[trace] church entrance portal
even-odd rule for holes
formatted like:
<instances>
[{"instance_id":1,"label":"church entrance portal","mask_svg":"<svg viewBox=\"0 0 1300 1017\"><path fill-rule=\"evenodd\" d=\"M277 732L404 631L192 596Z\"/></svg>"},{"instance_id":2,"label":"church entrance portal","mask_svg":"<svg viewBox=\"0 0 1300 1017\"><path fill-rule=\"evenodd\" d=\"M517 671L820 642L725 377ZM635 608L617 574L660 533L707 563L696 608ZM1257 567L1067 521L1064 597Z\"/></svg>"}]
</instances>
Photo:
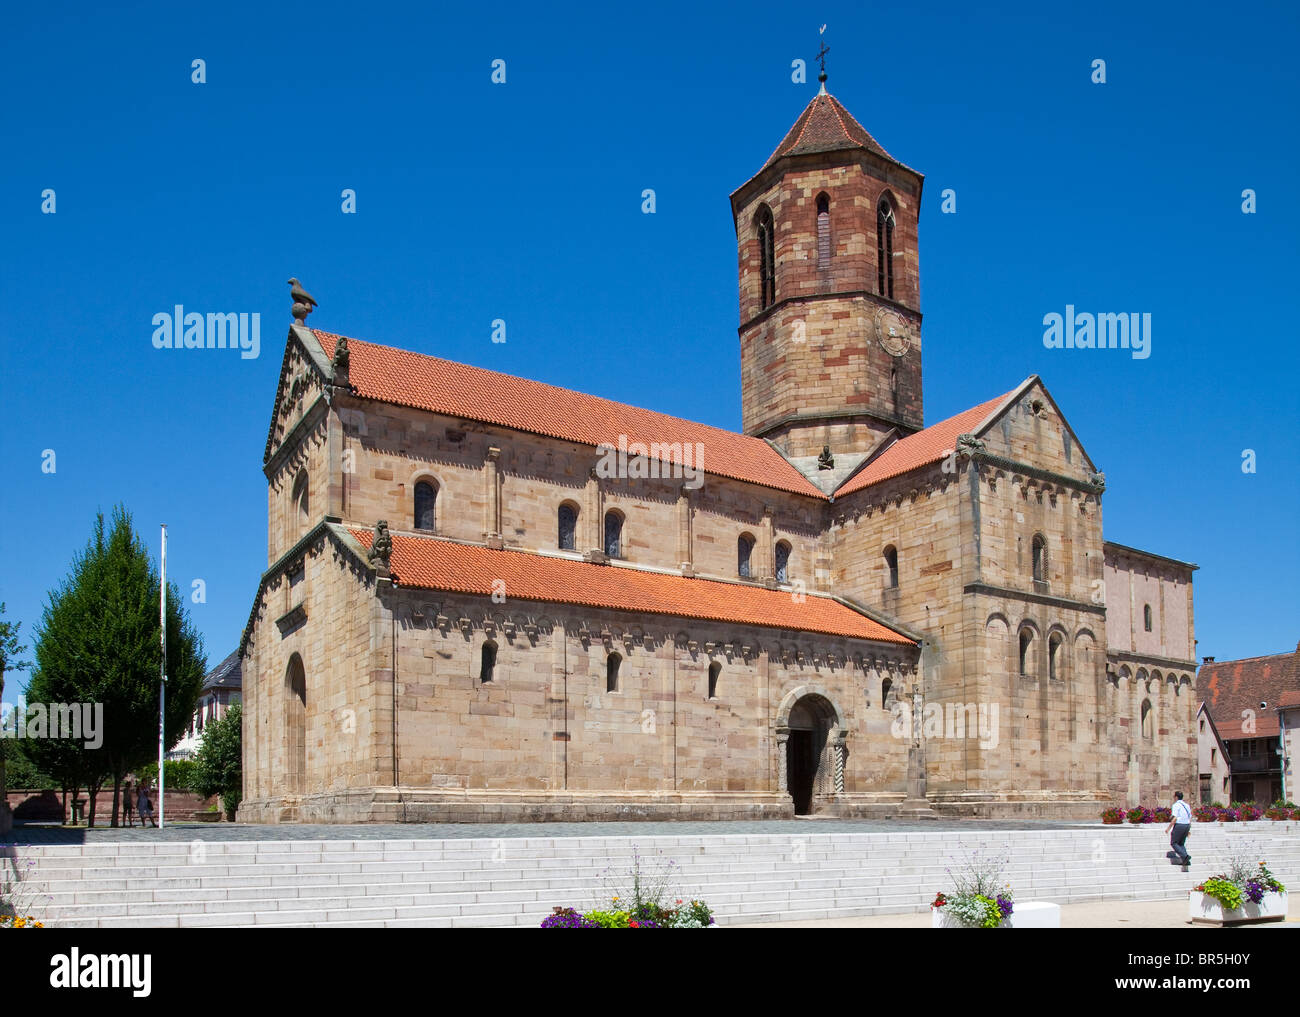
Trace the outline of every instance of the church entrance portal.
<instances>
[{"instance_id":1,"label":"church entrance portal","mask_svg":"<svg viewBox=\"0 0 1300 1017\"><path fill-rule=\"evenodd\" d=\"M833 792L831 745L830 735L835 722L835 711L831 704L821 696L815 694L802 696L791 709L788 722L789 734L786 744L786 764L787 789L793 800L796 815L812 815L814 794Z\"/></svg>"}]
</instances>

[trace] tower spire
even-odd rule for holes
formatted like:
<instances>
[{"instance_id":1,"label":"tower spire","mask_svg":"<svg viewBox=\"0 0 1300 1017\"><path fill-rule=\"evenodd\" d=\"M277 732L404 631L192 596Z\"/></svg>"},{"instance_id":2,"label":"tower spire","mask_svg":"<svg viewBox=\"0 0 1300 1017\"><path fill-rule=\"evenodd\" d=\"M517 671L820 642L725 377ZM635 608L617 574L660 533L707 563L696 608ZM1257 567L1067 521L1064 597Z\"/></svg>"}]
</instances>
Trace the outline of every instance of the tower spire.
<instances>
[{"instance_id":1,"label":"tower spire","mask_svg":"<svg viewBox=\"0 0 1300 1017\"><path fill-rule=\"evenodd\" d=\"M825 46L824 39L824 34L827 26L824 23L819 30L819 35L823 37L821 41L820 49L816 57L820 63L820 72L818 78L820 85L819 94L823 95L827 94L826 86L827 76L825 65L825 57L830 52L829 48Z\"/></svg>"}]
</instances>

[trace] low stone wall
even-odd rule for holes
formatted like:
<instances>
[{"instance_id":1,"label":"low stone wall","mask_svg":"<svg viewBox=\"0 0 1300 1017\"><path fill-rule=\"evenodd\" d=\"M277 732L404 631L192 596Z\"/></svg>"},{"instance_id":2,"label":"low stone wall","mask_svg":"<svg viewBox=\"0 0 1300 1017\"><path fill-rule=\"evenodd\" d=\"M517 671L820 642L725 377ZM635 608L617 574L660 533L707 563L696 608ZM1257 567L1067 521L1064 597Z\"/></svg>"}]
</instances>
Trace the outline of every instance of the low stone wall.
<instances>
[{"instance_id":1,"label":"low stone wall","mask_svg":"<svg viewBox=\"0 0 1300 1017\"><path fill-rule=\"evenodd\" d=\"M73 799L69 794L65 810L60 790L8 789L6 796L7 803L14 812L14 824L51 822L71 824ZM206 799L189 792L165 791L165 816L172 819L189 821L195 812L203 812L218 800L214 797ZM113 794L111 788L100 792L96 801L96 825L108 826L111 822ZM84 789L77 796L86 801L86 810L90 809L88 796ZM158 806L157 797L155 792L152 796L156 821ZM124 822L124 813L119 811L119 820Z\"/></svg>"},{"instance_id":2,"label":"low stone wall","mask_svg":"<svg viewBox=\"0 0 1300 1017\"><path fill-rule=\"evenodd\" d=\"M777 793L751 792L520 792L444 789L372 788L261 800L246 800L239 808L237 821L251 823L479 822L496 823L597 821L742 820L794 818L791 797Z\"/></svg>"}]
</instances>

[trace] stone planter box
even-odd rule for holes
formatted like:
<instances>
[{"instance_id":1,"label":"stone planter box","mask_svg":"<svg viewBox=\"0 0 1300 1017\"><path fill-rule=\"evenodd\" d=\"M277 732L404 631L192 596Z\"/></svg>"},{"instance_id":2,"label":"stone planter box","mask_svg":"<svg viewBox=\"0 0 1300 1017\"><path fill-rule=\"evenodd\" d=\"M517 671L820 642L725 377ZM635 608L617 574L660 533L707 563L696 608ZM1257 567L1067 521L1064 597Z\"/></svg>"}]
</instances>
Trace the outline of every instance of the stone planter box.
<instances>
[{"instance_id":1,"label":"stone planter box","mask_svg":"<svg viewBox=\"0 0 1300 1017\"><path fill-rule=\"evenodd\" d=\"M1266 893L1259 905L1245 901L1241 909L1226 910L1218 900L1201 892L1189 891L1189 918L1195 923L1226 925L1266 921L1285 921L1288 913L1288 893Z\"/></svg>"},{"instance_id":2,"label":"stone planter box","mask_svg":"<svg viewBox=\"0 0 1300 1017\"><path fill-rule=\"evenodd\" d=\"M1060 928L1060 905L1048 902L1027 901L1015 903L1012 915L1000 924L997 928ZM931 908L932 928L966 928L940 908Z\"/></svg>"}]
</instances>

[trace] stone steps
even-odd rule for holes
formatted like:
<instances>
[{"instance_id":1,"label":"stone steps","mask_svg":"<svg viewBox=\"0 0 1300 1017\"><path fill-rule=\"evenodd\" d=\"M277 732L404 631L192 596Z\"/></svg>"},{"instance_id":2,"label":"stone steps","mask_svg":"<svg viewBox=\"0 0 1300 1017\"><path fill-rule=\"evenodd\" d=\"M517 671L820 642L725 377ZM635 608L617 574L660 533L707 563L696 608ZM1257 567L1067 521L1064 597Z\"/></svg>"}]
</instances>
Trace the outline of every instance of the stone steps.
<instances>
[{"instance_id":1,"label":"stone steps","mask_svg":"<svg viewBox=\"0 0 1300 1017\"><path fill-rule=\"evenodd\" d=\"M937 890L952 886L946 871L957 839L998 849L1010 841L1012 860L1006 871L1018 898L1071 903L1109 899L1159 899L1180 896L1216 868L1230 849L1254 843L1284 884L1300 880L1300 823L1195 830L1191 874L1167 863L1164 828L1096 827L1051 831L824 834L702 835L693 837L476 839L439 841L119 842L20 848L20 855L38 860L32 889L50 895L39 910L51 926L87 927L310 926L384 927L536 926L555 906L589 907L605 870L627 871L634 845L653 867L669 857L679 863L678 891L707 900L721 923L830 918L924 911Z\"/></svg>"}]
</instances>

